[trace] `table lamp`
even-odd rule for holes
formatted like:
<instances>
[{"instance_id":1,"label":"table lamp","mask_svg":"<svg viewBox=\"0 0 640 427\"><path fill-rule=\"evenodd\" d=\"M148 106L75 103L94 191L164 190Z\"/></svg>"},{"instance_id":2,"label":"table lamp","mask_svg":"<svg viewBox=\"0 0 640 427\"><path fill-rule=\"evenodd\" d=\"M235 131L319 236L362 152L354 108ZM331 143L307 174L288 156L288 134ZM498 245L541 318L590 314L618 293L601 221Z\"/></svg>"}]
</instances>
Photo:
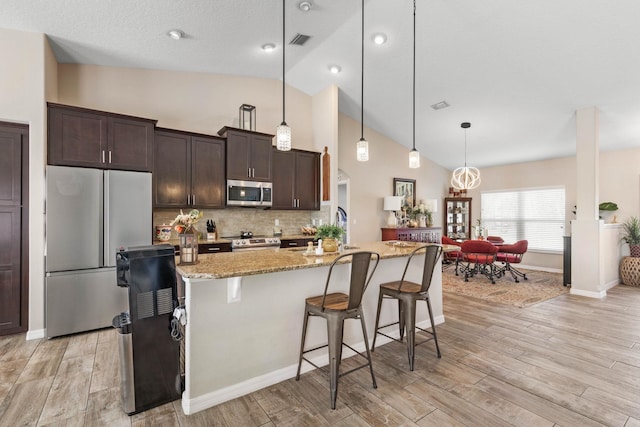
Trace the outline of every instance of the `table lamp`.
<instances>
[{"instance_id":1,"label":"table lamp","mask_svg":"<svg viewBox=\"0 0 640 427\"><path fill-rule=\"evenodd\" d=\"M402 197L400 196L384 196L384 203L383 210L390 212L387 223L388 227L396 227L397 223L396 212L401 209L401 205Z\"/></svg>"}]
</instances>

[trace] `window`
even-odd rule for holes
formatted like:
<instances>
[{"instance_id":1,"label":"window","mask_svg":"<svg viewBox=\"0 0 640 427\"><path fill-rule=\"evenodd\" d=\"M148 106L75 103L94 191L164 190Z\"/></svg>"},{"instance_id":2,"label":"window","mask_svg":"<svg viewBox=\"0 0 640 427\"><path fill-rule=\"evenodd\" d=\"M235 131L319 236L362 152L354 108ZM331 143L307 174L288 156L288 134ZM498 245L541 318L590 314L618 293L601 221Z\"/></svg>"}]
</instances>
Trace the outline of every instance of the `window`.
<instances>
[{"instance_id":1,"label":"window","mask_svg":"<svg viewBox=\"0 0 640 427\"><path fill-rule=\"evenodd\" d=\"M551 188L522 190L513 190L481 193L481 209L482 225L488 230L488 234L500 236L507 242L515 242L519 240L528 240L528 250L551 251L562 251L565 222L565 187L555 187Z\"/></svg>"}]
</instances>

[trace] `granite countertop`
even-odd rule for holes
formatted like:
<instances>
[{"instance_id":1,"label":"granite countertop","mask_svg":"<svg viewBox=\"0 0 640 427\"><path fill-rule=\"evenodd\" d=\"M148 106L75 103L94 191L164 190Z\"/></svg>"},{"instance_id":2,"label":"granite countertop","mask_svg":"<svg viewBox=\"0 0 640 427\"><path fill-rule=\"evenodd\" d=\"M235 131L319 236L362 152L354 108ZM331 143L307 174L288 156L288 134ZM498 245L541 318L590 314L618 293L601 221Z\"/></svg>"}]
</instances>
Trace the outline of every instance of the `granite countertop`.
<instances>
[{"instance_id":1,"label":"granite countertop","mask_svg":"<svg viewBox=\"0 0 640 427\"><path fill-rule=\"evenodd\" d=\"M233 252L225 253L199 255L197 265L179 265L179 258L176 258L176 267L179 274L186 278L199 279L222 279L231 277L255 275L276 272L296 270L330 265L340 253L326 253L321 256L303 254L306 248L289 248L274 250ZM386 241L347 245L342 253L356 252L361 250L377 252L382 259L407 256L418 244L410 242L400 242Z\"/></svg>"}]
</instances>

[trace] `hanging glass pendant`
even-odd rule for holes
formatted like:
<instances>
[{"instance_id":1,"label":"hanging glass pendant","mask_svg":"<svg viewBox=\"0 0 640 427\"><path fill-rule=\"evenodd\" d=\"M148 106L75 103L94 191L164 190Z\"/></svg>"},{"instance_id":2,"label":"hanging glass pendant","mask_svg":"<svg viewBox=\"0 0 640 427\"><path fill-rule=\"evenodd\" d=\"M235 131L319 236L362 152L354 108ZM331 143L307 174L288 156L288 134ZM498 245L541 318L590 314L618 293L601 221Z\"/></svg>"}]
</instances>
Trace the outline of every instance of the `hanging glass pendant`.
<instances>
[{"instance_id":1,"label":"hanging glass pendant","mask_svg":"<svg viewBox=\"0 0 640 427\"><path fill-rule=\"evenodd\" d=\"M420 156L418 151L414 148L410 151L409 156L409 168L419 168L420 166Z\"/></svg>"},{"instance_id":2,"label":"hanging glass pendant","mask_svg":"<svg viewBox=\"0 0 640 427\"><path fill-rule=\"evenodd\" d=\"M357 145L357 160L361 162L365 162L369 160L369 154L368 141L362 137L358 142Z\"/></svg>"},{"instance_id":3,"label":"hanging glass pendant","mask_svg":"<svg viewBox=\"0 0 640 427\"><path fill-rule=\"evenodd\" d=\"M276 146L277 150L283 151L287 151L291 150L291 128L283 121L278 127L277 125L276 134Z\"/></svg>"}]
</instances>

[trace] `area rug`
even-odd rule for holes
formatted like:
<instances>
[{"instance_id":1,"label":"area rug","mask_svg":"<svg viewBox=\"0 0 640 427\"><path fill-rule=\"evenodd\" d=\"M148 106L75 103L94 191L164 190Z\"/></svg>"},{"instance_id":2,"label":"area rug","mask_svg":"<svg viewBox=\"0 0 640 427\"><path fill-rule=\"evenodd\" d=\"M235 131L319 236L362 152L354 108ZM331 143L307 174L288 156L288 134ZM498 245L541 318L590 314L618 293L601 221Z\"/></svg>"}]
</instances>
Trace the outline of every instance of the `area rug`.
<instances>
[{"instance_id":1,"label":"area rug","mask_svg":"<svg viewBox=\"0 0 640 427\"><path fill-rule=\"evenodd\" d=\"M443 291L508 305L519 307L525 307L568 293L570 288L562 284L562 274L529 270L520 270L527 274L528 280L520 279L520 283L515 283L509 274L498 279L494 285L483 275L470 277L468 282L464 282L464 275L455 276L453 265L442 272Z\"/></svg>"}]
</instances>

